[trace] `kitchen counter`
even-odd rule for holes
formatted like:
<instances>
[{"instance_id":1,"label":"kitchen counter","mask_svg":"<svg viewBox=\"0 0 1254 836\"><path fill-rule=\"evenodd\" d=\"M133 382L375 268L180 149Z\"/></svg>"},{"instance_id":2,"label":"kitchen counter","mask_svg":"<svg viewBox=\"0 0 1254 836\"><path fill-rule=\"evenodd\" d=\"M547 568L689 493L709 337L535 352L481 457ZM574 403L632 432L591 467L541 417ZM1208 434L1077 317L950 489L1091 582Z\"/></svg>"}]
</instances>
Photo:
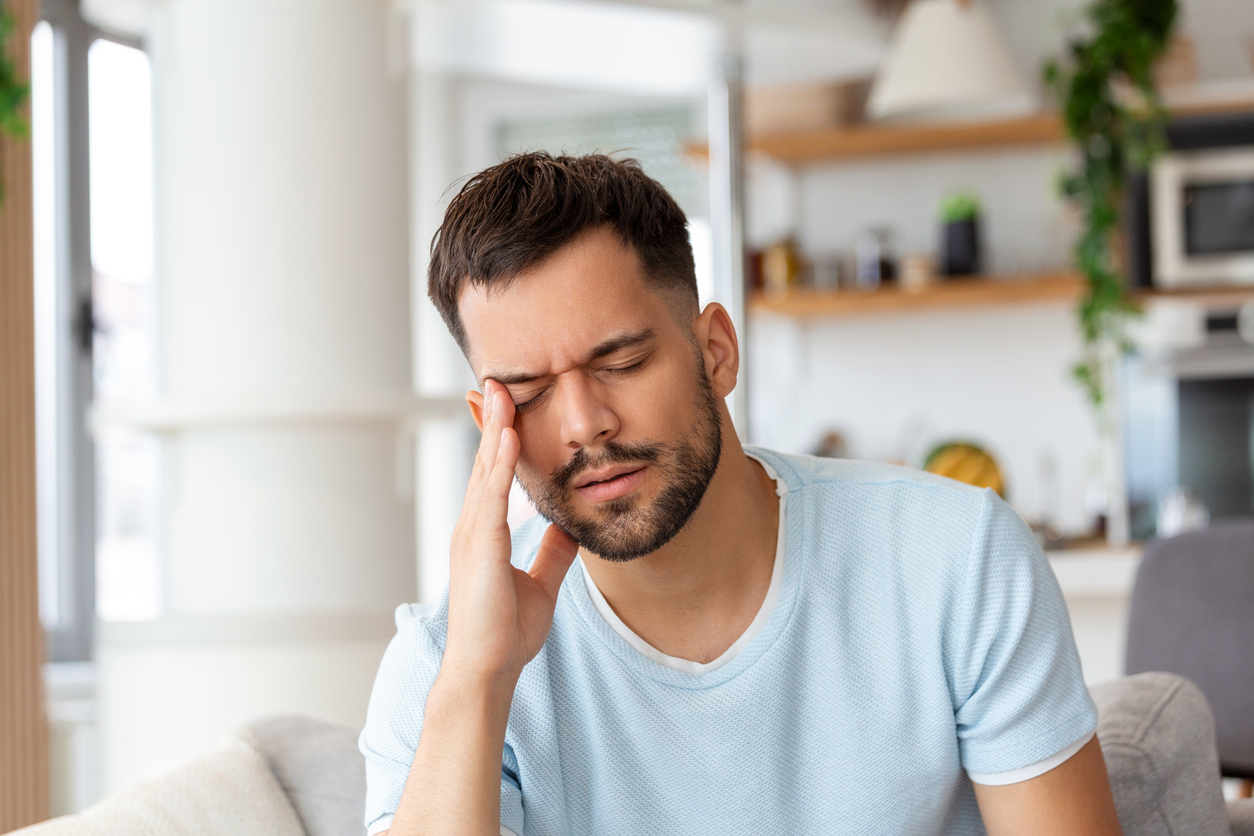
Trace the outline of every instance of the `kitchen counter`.
<instances>
[{"instance_id":1,"label":"kitchen counter","mask_svg":"<svg viewBox=\"0 0 1254 836\"><path fill-rule=\"evenodd\" d=\"M1128 611L1131 594L1142 555L1141 545L1137 544L1119 548L1102 547L1060 550L1047 553L1048 560L1057 578L1067 604L1086 682L1091 683L1115 678L1123 674Z\"/></svg>"}]
</instances>

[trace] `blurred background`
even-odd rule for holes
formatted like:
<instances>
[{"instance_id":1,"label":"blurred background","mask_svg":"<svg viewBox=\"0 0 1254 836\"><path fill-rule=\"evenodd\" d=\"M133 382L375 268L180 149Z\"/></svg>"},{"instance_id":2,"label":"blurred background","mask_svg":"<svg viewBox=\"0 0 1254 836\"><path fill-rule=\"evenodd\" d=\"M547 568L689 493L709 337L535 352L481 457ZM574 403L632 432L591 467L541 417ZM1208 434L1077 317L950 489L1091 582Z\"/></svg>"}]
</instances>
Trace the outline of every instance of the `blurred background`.
<instances>
[{"instance_id":1,"label":"blurred background","mask_svg":"<svg viewBox=\"0 0 1254 836\"><path fill-rule=\"evenodd\" d=\"M475 381L424 292L428 244L460 179L522 150L635 156L688 212L702 300L726 303L741 330L746 361L732 407L742 438L784 451L899 462L997 488L1038 532L1067 596L1088 681L1122 675L1127 605L1143 539L1178 533L1254 509L1250 439L1254 373L1254 267L1254 5L1245 0L1185 0L1156 78L1172 118L1165 164L1130 184L1120 260L1146 313L1134 323L1136 352L1113 359L1108 404L1095 410L1070 371L1085 349L1075 313L1085 285L1071 254L1085 219L1059 194L1059 175L1078 159L1042 81L1042 66L1086 27L1082 0L189 0L42 0L30 39L39 618L45 635L53 814L71 812L192 756L258 715L298 713L359 727L397 604L438 599L447 578L447 550L477 438L461 396ZM513 522L532 512L515 496Z\"/></svg>"}]
</instances>

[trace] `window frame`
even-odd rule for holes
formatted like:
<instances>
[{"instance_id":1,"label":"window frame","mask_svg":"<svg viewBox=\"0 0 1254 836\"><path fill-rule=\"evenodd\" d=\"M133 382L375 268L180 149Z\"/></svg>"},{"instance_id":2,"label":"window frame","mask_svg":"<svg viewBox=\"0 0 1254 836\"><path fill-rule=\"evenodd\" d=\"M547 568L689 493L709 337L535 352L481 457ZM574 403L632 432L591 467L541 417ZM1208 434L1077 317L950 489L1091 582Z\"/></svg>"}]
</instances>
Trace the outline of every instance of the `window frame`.
<instances>
[{"instance_id":1,"label":"window frame","mask_svg":"<svg viewBox=\"0 0 1254 836\"><path fill-rule=\"evenodd\" d=\"M94 656L96 609L96 450L87 419L94 394L93 342L97 327L93 312L90 208L89 49L99 39L143 50L142 42L106 33L82 18L77 0L40 0L40 20L49 23L53 37L54 174L55 206L54 237L56 253L54 278L57 412L54 421L57 451L56 494L57 553L53 562L58 577L56 621L45 629L47 662L90 662Z\"/></svg>"}]
</instances>

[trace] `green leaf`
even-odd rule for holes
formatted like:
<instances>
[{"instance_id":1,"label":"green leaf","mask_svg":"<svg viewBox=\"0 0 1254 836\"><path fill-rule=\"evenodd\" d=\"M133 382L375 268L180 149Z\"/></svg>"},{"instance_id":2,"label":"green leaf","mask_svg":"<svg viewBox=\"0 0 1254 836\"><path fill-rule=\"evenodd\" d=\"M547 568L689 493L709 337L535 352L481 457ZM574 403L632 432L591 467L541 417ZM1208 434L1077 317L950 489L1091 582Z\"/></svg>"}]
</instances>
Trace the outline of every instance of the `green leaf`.
<instances>
[{"instance_id":1,"label":"green leaf","mask_svg":"<svg viewBox=\"0 0 1254 836\"><path fill-rule=\"evenodd\" d=\"M1133 349L1127 334L1128 319L1139 315L1139 307L1118 270L1113 233L1121 227L1124 184L1128 170L1143 170L1168 147L1163 127L1168 117L1154 86L1153 68L1168 46L1179 12L1177 0L1096 0L1086 9L1084 27L1069 36L1063 56L1044 61L1041 74L1048 91L1057 99L1065 130L1079 153L1075 168L1059 176L1058 192L1078 209L1084 221L1073 250L1074 263L1087 280L1087 290L1077 306L1077 323L1084 341L1084 358L1073 365L1072 374L1100 416L1107 399L1108 382L1103 377L1101 346L1113 346L1122 353ZM1131 83L1143 101L1130 110L1116 95L1116 84Z\"/></svg>"}]
</instances>

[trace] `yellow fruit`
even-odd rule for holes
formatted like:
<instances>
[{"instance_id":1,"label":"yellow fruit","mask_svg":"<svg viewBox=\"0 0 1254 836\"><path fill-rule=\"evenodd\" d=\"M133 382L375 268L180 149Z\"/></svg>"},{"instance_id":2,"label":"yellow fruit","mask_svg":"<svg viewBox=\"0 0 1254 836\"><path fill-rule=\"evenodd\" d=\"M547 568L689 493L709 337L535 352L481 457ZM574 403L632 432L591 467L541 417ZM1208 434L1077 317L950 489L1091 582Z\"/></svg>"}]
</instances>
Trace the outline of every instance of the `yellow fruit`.
<instances>
[{"instance_id":1,"label":"yellow fruit","mask_svg":"<svg viewBox=\"0 0 1254 836\"><path fill-rule=\"evenodd\" d=\"M994 458L986 451L976 445L964 442L956 442L941 445L934 449L926 459L923 470L981 488L991 488L1000 495L1004 495L1004 480L999 466Z\"/></svg>"}]
</instances>

